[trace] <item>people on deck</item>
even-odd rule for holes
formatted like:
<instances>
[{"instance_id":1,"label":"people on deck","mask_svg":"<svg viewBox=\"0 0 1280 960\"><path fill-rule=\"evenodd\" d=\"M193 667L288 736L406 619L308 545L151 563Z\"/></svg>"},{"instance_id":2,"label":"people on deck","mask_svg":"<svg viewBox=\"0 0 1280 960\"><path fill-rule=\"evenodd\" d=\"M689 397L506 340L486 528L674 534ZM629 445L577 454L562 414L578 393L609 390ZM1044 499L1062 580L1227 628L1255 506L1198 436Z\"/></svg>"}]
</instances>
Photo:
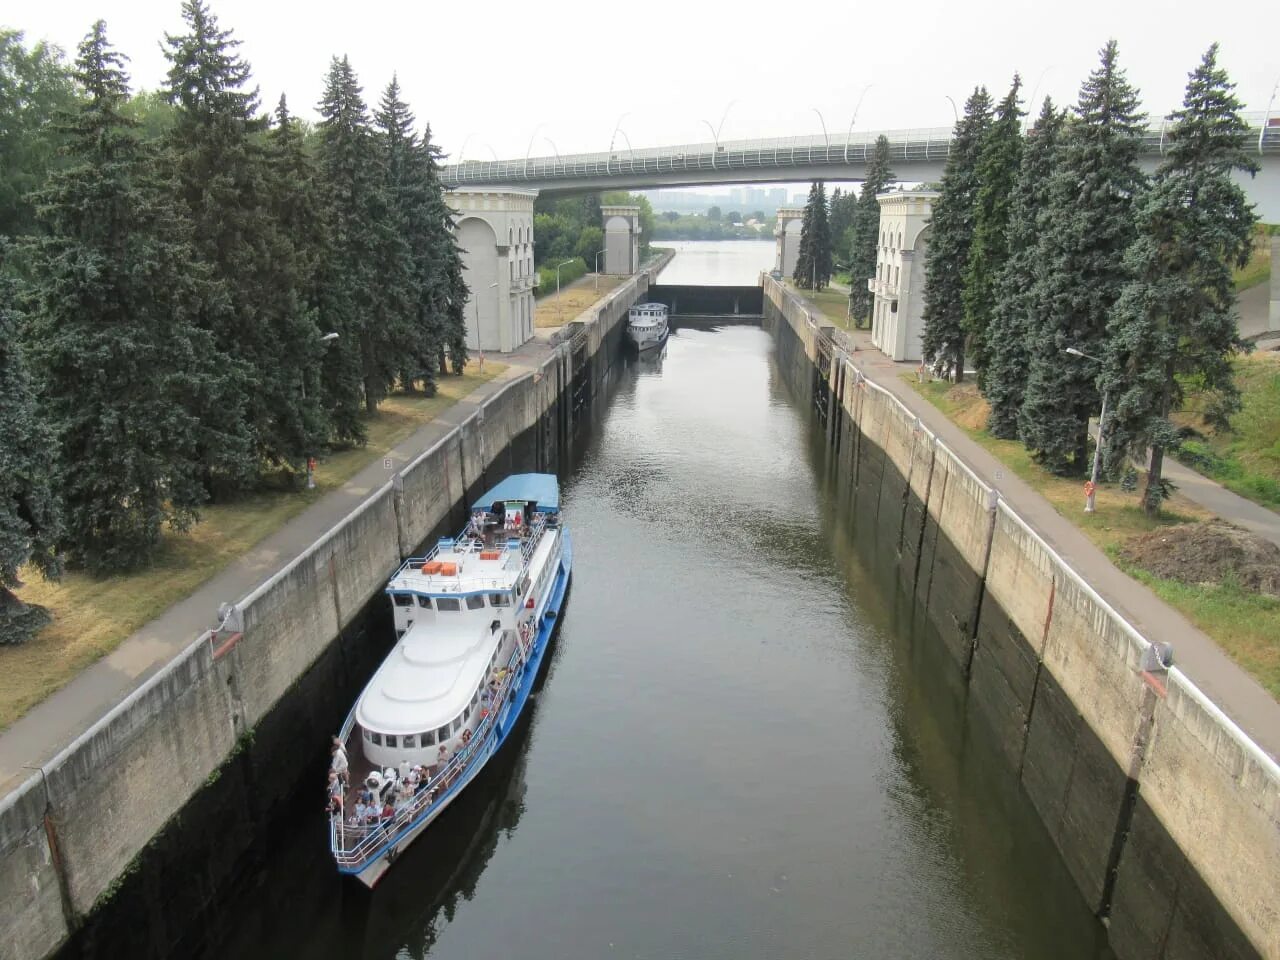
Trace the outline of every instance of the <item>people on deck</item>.
<instances>
[{"instance_id":1,"label":"people on deck","mask_svg":"<svg viewBox=\"0 0 1280 960\"><path fill-rule=\"evenodd\" d=\"M349 769L349 763L345 747L339 737L333 737L331 751L331 772L335 773L344 784L348 781Z\"/></svg>"}]
</instances>

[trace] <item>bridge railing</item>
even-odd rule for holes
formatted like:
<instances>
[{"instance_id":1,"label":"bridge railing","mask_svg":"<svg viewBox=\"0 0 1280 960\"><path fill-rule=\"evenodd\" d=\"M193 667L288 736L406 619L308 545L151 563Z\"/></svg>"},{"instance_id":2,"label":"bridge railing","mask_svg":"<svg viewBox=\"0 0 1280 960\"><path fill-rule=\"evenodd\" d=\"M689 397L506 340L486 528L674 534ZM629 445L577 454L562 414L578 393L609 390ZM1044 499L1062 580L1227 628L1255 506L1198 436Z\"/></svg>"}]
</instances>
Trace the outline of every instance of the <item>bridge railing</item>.
<instances>
[{"instance_id":1,"label":"bridge railing","mask_svg":"<svg viewBox=\"0 0 1280 960\"><path fill-rule=\"evenodd\" d=\"M468 161L443 167L440 175L447 186L568 180L701 171L780 169L821 165L845 165L860 168L870 157L879 132L862 132L845 137L817 135L690 144L500 161ZM953 131L949 126L888 131L891 163L942 161L948 156ZM1259 112L1242 115L1251 126L1251 145L1264 154L1280 153L1280 119ZM1167 150L1170 119L1151 120L1143 137L1144 154L1162 154Z\"/></svg>"}]
</instances>

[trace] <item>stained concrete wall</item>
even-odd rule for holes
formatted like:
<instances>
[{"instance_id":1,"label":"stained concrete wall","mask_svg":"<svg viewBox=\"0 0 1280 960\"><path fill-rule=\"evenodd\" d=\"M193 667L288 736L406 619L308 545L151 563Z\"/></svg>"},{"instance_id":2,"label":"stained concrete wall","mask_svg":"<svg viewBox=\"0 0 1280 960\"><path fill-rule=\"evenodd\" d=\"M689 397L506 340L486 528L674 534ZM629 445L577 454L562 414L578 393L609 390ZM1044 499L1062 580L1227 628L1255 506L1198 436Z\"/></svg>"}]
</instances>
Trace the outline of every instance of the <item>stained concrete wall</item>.
<instances>
[{"instance_id":1,"label":"stained concrete wall","mask_svg":"<svg viewBox=\"0 0 1280 960\"><path fill-rule=\"evenodd\" d=\"M1280 957L1280 768L1178 670L1144 672L1144 656L1151 645L987 485L889 393L841 358L836 335L835 362L826 379L854 384L839 393L843 427L828 432L851 452L853 510L874 532L876 562L896 559L899 588L912 592L921 633L933 636L954 666L951 682L976 728L995 740L1088 905L1108 922L1112 946L1120 958ZM782 285L764 277L767 327L774 331L780 368L802 397L819 396L824 334L804 304Z\"/></svg>"},{"instance_id":2,"label":"stained concrete wall","mask_svg":"<svg viewBox=\"0 0 1280 960\"><path fill-rule=\"evenodd\" d=\"M258 726L278 717L282 706L378 593L395 567L455 511L460 522L467 500L489 470L502 471L512 445L561 405L577 362L592 387L608 366L629 305L642 297L664 258L614 291L601 307L582 316L582 341L557 347L538 369L507 384L452 432L410 464L284 569L237 603L223 633L206 634L0 803L0 899L6 913L0 933L0 959L25 960L48 956L81 925L96 918L156 839L167 831L197 831L200 835L171 845L201 847L218 811L203 809L187 828L180 817L218 778ZM290 792L253 789L253 775L228 776L241 806L219 830L208 855L224 859L219 875L234 876L235 857L254 843L252 816L269 822ZM290 766L260 780L290 783L323 748L327 732L305 703L297 703L282 738L289 748L274 754L271 762ZM187 878L171 902L193 910L214 893ZM181 938L183 918L164 911L166 944Z\"/></svg>"}]
</instances>

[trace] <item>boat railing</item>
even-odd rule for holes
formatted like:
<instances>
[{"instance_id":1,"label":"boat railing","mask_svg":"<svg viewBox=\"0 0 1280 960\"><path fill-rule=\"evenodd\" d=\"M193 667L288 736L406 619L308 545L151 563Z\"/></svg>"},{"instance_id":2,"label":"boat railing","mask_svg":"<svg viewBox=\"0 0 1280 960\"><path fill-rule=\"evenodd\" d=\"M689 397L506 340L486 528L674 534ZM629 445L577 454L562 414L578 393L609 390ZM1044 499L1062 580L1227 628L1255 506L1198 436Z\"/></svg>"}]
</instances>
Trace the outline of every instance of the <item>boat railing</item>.
<instances>
[{"instance_id":1,"label":"boat railing","mask_svg":"<svg viewBox=\"0 0 1280 960\"><path fill-rule=\"evenodd\" d=\"M497 549L506 550L513 543L519 543L522 568L528 565L547 525L547 515L536 511L529 526L527 536L509 539L506 544L499 545ZM445 538L449 548L460 554L467 555L488 549L483 538L471 534L472 528L470 524L462 536L452 540ZM404 561L392 579L396 579L408 572L416 572L425 564L433 560L441 551L441 543L437 542L426 555L415 557L411 557Z\"/></svg>"},{"instance_id":2,"label":"boat railing","mask_svg":"<svg viewBox=\"0 0 1280 960\"><path fill-rule=\"evenodd\" d=\"M439 801L444 799L453 783L473 760L476 752L483 745L516 681L516 672L527 651L518 639L513 652L505 666L505 675L472 736L425 784L421 785L409 802L397 810L393 816L374 824L352 825L345 823L346 811L338 811L330 817L331 849L338 865L359 868L386 844L395 842ZM351 732L346 726L354 721L354 709L344 726L343 739Z\"/></svg>"}]
</instances>

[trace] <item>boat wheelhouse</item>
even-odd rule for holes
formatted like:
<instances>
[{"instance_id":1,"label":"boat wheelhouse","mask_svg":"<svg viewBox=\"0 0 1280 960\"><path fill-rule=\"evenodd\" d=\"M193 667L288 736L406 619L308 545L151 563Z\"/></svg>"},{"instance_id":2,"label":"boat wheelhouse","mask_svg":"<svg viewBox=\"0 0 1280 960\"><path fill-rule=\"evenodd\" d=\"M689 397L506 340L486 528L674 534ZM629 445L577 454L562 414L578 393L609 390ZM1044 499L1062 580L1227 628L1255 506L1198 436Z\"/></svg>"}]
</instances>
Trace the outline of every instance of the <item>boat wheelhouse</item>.
<instances>
[{"instance_id":1,"label":"boat wheelhouse","mask_svg":"<svg viewBox=\"0 0 1280 960\"><path fill-rule=\"evenodd\" d=\"M451 802L503 743L524 707L563 603L571 570L571 544L560 518L558 482L552 474L522 474L508 477L474 503L467 527L456 537L442 538L426 556L407 559L386 586L394 617L397 643L362 692L340 731L347 778L330 778L330 842L340 872L354 875L372 887L399 853Z\"/></svg>"},{"instance_id":2,"label":"boat wheelhouse","mask_svg":"<svg viewBox=\"0 0 1280 960\"><path fill-rule=\"evenodd\" d=\"M664 342L669 332L668 317L668 307L660 303L642 303L631 306L628 316L627 334L640 350L646 350L657 346Z\"/></svg>"}]
</instances>

